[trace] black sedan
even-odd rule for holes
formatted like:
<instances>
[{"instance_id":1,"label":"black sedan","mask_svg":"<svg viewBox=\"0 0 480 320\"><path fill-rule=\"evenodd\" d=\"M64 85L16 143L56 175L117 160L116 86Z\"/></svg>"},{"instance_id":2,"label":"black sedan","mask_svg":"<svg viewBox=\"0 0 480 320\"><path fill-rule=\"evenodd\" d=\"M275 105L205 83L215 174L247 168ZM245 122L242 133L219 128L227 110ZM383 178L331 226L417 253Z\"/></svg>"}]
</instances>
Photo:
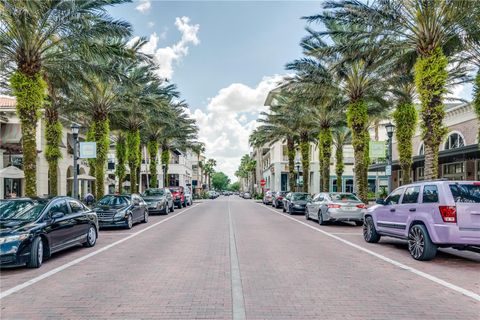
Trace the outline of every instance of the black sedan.
<instances>
[{"instance_id":1,"label":"black sedan","mask_svg":"<svg viewBox=\"0 0 480 320\"><path fill-rule=\"evenodd\" d=\"M29 267L36 268L40 267L43 261L53 253L73 246L80 245L91 247L95 245L98 235L98 222L96 214L80 202L70 197L57 197L50 199L22 199L3 202L0 208L0 251L0 266L25 264ZM22 201L28 204L14 211L8 209L15 205L19 206Z\"/></svg>"},{"instance_id":2,"label":"black sedan","mask_svg":"<svg viewBox=\"0 0 480 320\"><path fill-rule=\"evenodd\" d=\"M289 214L300 213L304 214L305 212L307 202L311 199L310 195L308 193L300 192L289 192L283 199L283 212L287 212Z\"/></svg>"},{"instance_id":3,"label":"black sedan","mask_svg":"<svg viewBox=\"0 0 480 320\"><path fill-rule=\"evenodd\" d=\"M124 227L128 229L132 228L134 223L139 222L148 223L148 212L146 203L140 196L139 194L132 194L130 195L107 195L101 198L96 204L95 208L93 209L97 214L100 227Z\"/></svg>"}]
</instances>

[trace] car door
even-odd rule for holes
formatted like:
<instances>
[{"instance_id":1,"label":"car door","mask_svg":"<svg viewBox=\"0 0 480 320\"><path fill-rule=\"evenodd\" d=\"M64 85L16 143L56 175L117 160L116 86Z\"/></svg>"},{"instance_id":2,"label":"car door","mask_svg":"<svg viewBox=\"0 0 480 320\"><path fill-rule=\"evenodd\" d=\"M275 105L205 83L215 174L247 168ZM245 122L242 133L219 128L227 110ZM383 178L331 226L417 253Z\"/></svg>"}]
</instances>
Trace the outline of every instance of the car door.
<instances>
[{"instance_id":1,"label":"car door","mask_svg":"<svg viewBox=\"0 0 480 320\"><path fill-rule=\"evenodd\" d=\"M60 199L53 202L47 210L45 218L45 222L47 223L46 231L50 246L52 251L55 251L68 243L68 242L72 241L75 235L74 227L75 223L70 214L70 210L65 199Z\"/></svg>"},{"instance_id":2,"label":"car door","mask_svg":"<svg viewBox=\"0 0 480 320\"><path fill-rule=\"evenodd\" d=\"M83 205L83 204L78 201L70 198L67 202L68 202L70 209L71 214L71 218L73 219L75 224L74 229L77 238L86 234L90 226L90 221L85 213L90 210Z\"/></svg>"},{"instance_id":3,"label":"car door","mask_svg":"<svg viewBox=\"0 0 480 320\"><path fill-rule=\"evenodd\" d=\"M395 190L385 199L384 204L376 209L375 210L377 218L377 230L394 235L401 235L405 229L405 225L401 225L398 217L396 212L402 196L405 190L406 189L402 187Z\"/></svg>"},{"instance_id":4,"label":"car door","mask_svg":"<svg viewBox=\"0 0 480 320\"><path fill-rule=\"evenodd\" d=\"M314 196L312 200L308 201L307 202L306 206L307 208L308 216L311 217L315 215L315 203L317 200L319 196L319 194L318 194Z\"/></svg>"},{"instance_id":5,"label":"car door","mask_svg":"<svg viewBox=\"0 0 480 320\"><path fill-rule=\"evenodd\" d=\"M419 208L419 204L418 204L420 192L420 187L421 186L417 185L407 187L401 201L401 204L397 205L395 214L397 218L398 226L400 232L405 236L407 235L407 225L411 219L411 216L414 215ZM403 229L399 228L403 225Z\"/></svg>"},{"instance_id":6,"label":"car door","mask_svg":"<svg viewBox=\"0 0 480 320\"><path fill-rule=\"evenodd\" d=\"M136 194L132 194L132 202L133 206L132 210L133 218L134 221L137 221L141 219L141 216L143 219L143 213L141 203L141 199Z\"/></svg>"}]
</instances>

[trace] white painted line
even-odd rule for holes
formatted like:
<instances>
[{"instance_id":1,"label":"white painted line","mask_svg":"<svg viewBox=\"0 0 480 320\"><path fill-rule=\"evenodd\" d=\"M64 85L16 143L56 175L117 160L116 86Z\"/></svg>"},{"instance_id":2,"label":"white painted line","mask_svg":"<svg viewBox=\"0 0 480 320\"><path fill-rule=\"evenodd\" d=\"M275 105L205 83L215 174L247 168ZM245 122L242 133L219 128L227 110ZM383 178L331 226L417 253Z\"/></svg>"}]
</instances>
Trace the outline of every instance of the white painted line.
<instances>
[{"instance_id":1,"label":"white painted line","mask_svg":"<svg viewBox=\"0 0 480 320\"><path fill-rule=\"evenodd\" d=\"M344 232L334 232L336 233L331 233L329 234L336 235L353 235L362 236L362 234L360 233L356 233L350 232L352 233Z\"/></svg>"},{"instance_id":2,"label":"white painted line","mask_svg":"<svg viewBox=\"0 0 480 320\"><path fill-rule=\"evenodd\" d=\"M239 265L236 245L234 229L231 213L230 207L230 203L227 199L229 224L230 252L231 280L232 292L232 306L233 320L242 320L246 319L246 314L244 302L243 288L242 285Z\"/></svg>"},{"instance_id":3,"label":"white painted line","mask_svg":"<svg viewBox=\"0 0 480 320\"><path fill-rule=\"evenodd\" d=\"M419 276L462 294L475 300L480 302L480 295L473 292L464 288L458 286L439 278L414 268L397 261L384 256L380 254L353 243L347 240L341 238L331 233L325 231L306 223L281 213L275 210L269 208L265 208L286 218L303 225L309 228L314 230L343 243L366 253L400 268L404 270L409 271Z\"/></svg>"},{"instance_id":4,"label":"white painted line","mask_svg":"<svg viewBox=\"0 0 480 320\"><path fill-rule=\"evenodd\" d=\"M32 285L40 281L56 274L87 259L88 259L100 253L110 249L128 240L141 234L146 231L151 229L180 215L197 206L199 206L195 205L167 218L156 223L126 237L97 250L86 255L71 261L25 282L0 293L0 300L8 296Z\"/></svg>"}]
</instances>

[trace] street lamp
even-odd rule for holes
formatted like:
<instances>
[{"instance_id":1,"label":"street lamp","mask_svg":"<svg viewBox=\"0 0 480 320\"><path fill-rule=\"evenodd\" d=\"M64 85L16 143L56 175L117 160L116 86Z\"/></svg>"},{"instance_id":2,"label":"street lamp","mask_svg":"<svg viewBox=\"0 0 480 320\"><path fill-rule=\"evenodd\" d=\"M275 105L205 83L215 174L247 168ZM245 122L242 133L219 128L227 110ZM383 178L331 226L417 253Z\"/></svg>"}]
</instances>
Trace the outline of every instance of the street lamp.
<instances>
[{"instance_id":1,"label":"street lamp","mask_svg":"<svg viewBox=\"0 0 480 320\"><path fill-rule=\"evenodd\" d=\"M73 179L73 190L72 194L73 198L78 199L78 172L77 167L78 153L77 149L78 141L78 135L80 127L78 124L74 123L71 125L71 129L73 138L73 163L74 171L73 169L74 174Z\"/></svg>"},{"instance_id":2,"label":"street lamp","mask_svg":"<svg viewBox=\"0 0 480 320\"><path fill-rule=\"evenodd\" d=\"M300 191L300 185L299 187L300 179L300 167L301 163L299 158L297 155L295 164L297 171L297 181L296 179L297 190L296 190L297 192Z\"/></svg>"},{"instance_id":3,"label":"street lamp","mask_svg":"<svg viewBox=\"0 0 480 320\"><path fill-rule=\"evenodd\" d=\"M388 141L388 154L387 161L386 174L389 178L388 179L388 192L389 194L392 190L392 145L393 135L395 127L390 121L389 123L385 125L386 133L387 131Z\"/></svg>"},{"instance_id":4,"label":"street lamp","mask_svg":"<svg viewBox=\"0 0 480 320\"><path fill-rule=\"evenodd\" d=\"M163 178L163 187L165 188L167 185L166 168L166 164L162 164Z\"/></svg>"}]
</instances>

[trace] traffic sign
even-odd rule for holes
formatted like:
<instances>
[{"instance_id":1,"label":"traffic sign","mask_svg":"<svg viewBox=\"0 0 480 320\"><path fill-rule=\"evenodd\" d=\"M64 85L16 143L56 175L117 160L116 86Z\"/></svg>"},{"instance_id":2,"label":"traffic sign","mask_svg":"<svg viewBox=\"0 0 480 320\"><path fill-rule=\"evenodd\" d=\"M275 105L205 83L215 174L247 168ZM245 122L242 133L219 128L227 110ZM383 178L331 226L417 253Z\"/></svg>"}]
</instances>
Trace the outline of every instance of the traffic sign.
<instances>
[{"instance_id":1,"label":"traffic sign","mask_svg":"<svg viewBox=\"0 0 480 320\"><path fill-rule=\"evenodd\" d=\"M260 184L262 187L266 185L266 182L263 178L260 182Z\"/></svg>"}]
</instances>

